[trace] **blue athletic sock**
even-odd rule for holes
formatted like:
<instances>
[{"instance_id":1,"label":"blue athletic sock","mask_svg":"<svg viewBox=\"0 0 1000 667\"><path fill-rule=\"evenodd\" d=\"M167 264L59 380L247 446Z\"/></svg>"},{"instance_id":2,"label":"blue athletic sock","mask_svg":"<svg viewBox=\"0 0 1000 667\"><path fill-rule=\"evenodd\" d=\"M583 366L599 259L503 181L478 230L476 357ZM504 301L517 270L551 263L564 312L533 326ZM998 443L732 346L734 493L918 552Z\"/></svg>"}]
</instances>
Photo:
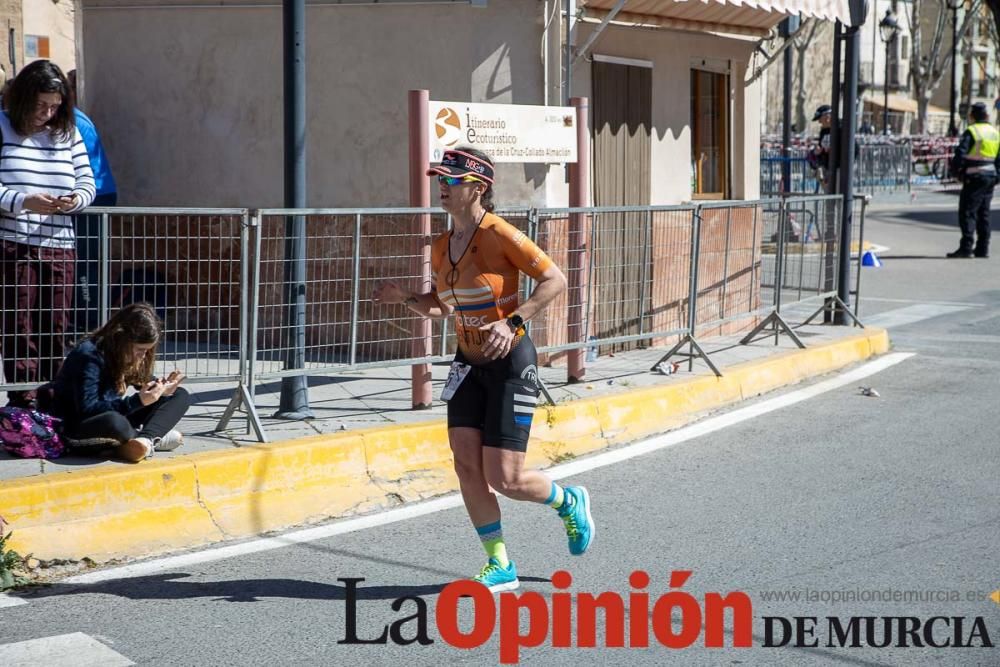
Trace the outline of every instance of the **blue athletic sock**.
<instances>
[{"instance_id":1,"label":"blue athletic sock","mask_svg":"<svg viewBox=\"0 0 1000 667\"><path fill-rule=\"evenodd\" d=\"M544 503L558 510L571 496L565 495L564 489L553 481L550 494L546 502Z\"/></svg>"}]
</instances>

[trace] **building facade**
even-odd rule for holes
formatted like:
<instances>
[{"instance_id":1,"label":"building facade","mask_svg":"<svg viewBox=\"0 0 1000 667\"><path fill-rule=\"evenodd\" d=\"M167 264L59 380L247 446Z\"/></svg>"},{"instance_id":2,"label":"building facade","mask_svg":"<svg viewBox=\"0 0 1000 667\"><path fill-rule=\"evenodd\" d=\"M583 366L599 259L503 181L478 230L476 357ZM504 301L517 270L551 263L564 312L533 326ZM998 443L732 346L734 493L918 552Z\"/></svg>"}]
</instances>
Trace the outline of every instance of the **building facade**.
<instances>
[{"instance_id":1,"label":"building facade","mask_svg":"<svg viewBox=\"0 0 1000 667\"><path fill-rule=\"evenodd\" d=\"M274 206L282 204L282 53L280 4L261 0L235 0L222 6L214 0L82 0L82 25L86 106L100 129L118 175L123 203L142 205ZM431 99L514 104L563 104L564 2L553 0L474 1L469 3L306 3L308 204L313 207L392 206L407 204L407 90L428 89ZM570 41L578 49L598 30L600 35L571 67L570 94L591 98L594 145L595 203L674 203L700 197L750 199L758 196L760 84L744 85L757 42L780 17L773 12L728 9L728 16L753 14L753 20L731 27L694 18L623 12L602 27L613 1L577 2ZM501 203L515 205L565 205L568 196L563 165L501 165ZM621 105L612 104L622 80L631 82ZM621 161L628 142L642 159ZM621 174L599 172L608 163L621 164ZM640 3L662 13L669 3Z\"/></svg>"},{"instance_id":2,"label":"building facade","mask_svg":"<svg viewBox=\"0 0 1000 667\"><path fill-rule=\"evenodd\" d=\"M863 131L882 134L887 124L890 135L908 134L913 131L918 112L918 105L911 75L915 29L911 24L912 14L910 4L896 0L871 0L867 19L860 32L859 105L858 127ZM801 35L794 53L793 96L797 103L801 100L802 115L793 107L793 117L798 133L815 133L815 126L809 127L812 112L821 104L830 104L832 84L833 23L820 25L808 43ZM783 92L782 67L779 59L767 72L764 132L773 135L780 131ZM987 77L979 73L995 66L995 48L989 50L980 37L972 42L981 45L970 50L978 59L971 75L962 75L968 69L963 52L971 49L960 48L958 70L959 85L967 87L964 81L968 78L974 91L983 91ZM947 132L950 76L946 75L930 98L926 131L935 135ZM938 17L938 6L924 4L920 17L921 46L926 52L934 34ZM895 37L887 42L879 26L890 11L897 25ZM948 18L943 50L950 48L951 22ZM958 9L959 24L964 19L963 9ZM978 29L985 35L988 27Z\"/></svg>"},{"instance_id":3,"label":"building facade","mask_svg":"<svg viewBox=\"0 0 1000 667\"><path fill-rule=\"evenodd\" d=\"M23 40L24 54L23 63L27 63L40 59L51 60L66 72L76 68L76 56L75 49L76 39L75 30L76 0L28 0L23 2L24 31Z\"/></svg>"},{"instance_id":4,"label":"building facade","mask_svg":"<svg viewBox=\"0 0 1000 667\"><path fill-rule=\"evenodd\" d=\"M76 67L76 30L77 0L0 0L0 20L3 24L0 42L0 79L12 78L24 65L38 59L50 59L67 72Z\"/></svg>"},{"instance_id":5,"label":"building facade","mask_svg":"<svg viewBox=\"0 0 1000 667\"><path fill-rule=\"evenodd\" d=\"M859 127L877 133L909 134L916 106L911 98L911 83L909 77L914 29L910 22L908 4L899 0L871 0L869 14L861 32L861 57L859 76L859 92L862 102ZM887 42L880 24L886 19L888 13L896 23L895 36Z\"/></svg>"},{"instance_id":6,"label":"building facade","mask_svg":"<svg viewBox=\"0 0 1000 667\"><path fill-rule=\"evenodd\" d=\"M2 34L0 34L0 75L0 84L13 76L24 62L23 0L0 0L0 21L2 21Z\"/></svg>"},{"instance_id":7,"label":"building facade","mask_svg":"<svg viewBox=\"0 0 1000 667\"><path fill-rule=\"evenodd\" d=\"M955 91L955 113L957 126L960 130L964 125L969 106L977 102L983 102L991 109L1000 92L998 82L999 70L997 54L998 45L994 20L988 8L980 5L976 15L970 21L968 30L955 44L956 65L954 83L949 71L933 94L930 102L944 111L950 111L952 86ZM965 20L966 11L963 5L956 10L955 16L960 26ZM952 48L949 20L949 33L945 41L944 49Z\"/></svg>"},{"instance_id":8,"label":"building facade","mask_svg":"<svg viewBox=\"0 0 1000 667\"><path fill-rule=\"evenodd\" d=\"M831 103L834 23L816 20L810 25L804 25L791 48L793 71L791 84L792 98L792 134L815 134L819 129L811 120L816 109L821 105ZM782 55L766 71L762 79L765 92L765 106L762 112L763 133L769 135L780 135L783 113L784 81Z\"/></svg>"}]
</instances>

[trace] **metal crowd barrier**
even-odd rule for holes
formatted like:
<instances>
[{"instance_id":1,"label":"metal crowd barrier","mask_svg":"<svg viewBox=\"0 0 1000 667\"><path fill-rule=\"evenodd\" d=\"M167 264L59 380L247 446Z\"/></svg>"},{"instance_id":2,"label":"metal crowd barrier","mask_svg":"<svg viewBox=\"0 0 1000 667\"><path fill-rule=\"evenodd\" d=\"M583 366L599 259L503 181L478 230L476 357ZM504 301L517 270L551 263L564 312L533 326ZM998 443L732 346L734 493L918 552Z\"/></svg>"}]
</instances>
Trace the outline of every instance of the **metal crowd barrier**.
<instances>
[{"instance_id":1,"label":"metal crowd barrier","mask_svg":"<svg viewBox=\"0 0 1000 667\"><path fill-rule=\"evenodd\" d=\"M36 366L42 371L26 382L6 376L0 390L33 388L51 379L63 355L56 353L105 323L110 313L132 302L145 301L153 305L164 324L164 335L157 356L156 374L164 374L176 367L185 372L189 382L239 382L246 377L246 333L242 317L247 308L248 226L246 209L152 208L94 208L73 218L78 236L76 263L71 263L73 304L63 315L50 296L57 292L50 284L46 260L15 261L13 257L0 258L5 265L17 264L15 280L4 282L2 308L5 318L3 353L14 354L17 363ZM50 325L41 335L43 346L32 355L23 355L23 350L7 343L21 329L11 311L18 308L12 297L22 279L32 280L42 293L21 322L30 321L35 331ZM67 325L65 331L51 328L51 322L63 316Z\"/></svg>"},{"instance_id":2,"label":"metal crowd barrier","mask_svg":"<svg viewBox=\"0 0 1000 667\"><path fill-rule=\"evenodd\" d=\"M911 188L911 175L913 159L913 150L909 143L903 144L872 144L860 145L855 164L855 192L874 194L881 192L909 192Z\"/></svg>"},{"instance_id":3,"label":"metal crowd barrier","mask_svg":"<svg viewBox=\"0 0 1000 667\"><path fill-rule=\"evenodd\" d=\"M741 341L745 344L757 339L761 333L769 330L774 334L776 345L779 333L784 332L801 348L806 347L786 318L788 307L795 306L798 312L804 307L819 305L801 324L807 324L822 313L826 322L832 321L839 310L858 325L856 300L854 312L848 311L838 294L841 252L849 251L852 262L858 262L854 288L849 293L859 294L861 249L863 245L863 219L868 197L863 195L855 196L854 222L851 228L853 237L846 248L842 248L840 232L843 198L838 195L792 196L775 201L776 213L766 217L762 253L766 259L762 294L770 294L770 304L764 308L767 314Z\"/></svg>"},{"instance_id":4,"label":"metal crowd barrier","mask_svg":"<svg viewBox=\"0 0 1000 667\"><path fill-rule=\"evenodd\" d=\"M856 192L872 194L883 192L909 192L911 188L911 174L913 159L912 145L907 144L858 144L855 160L854 187ZM801 147L792 147L788 158L783 157L780 150L762 149L760 161L760 192L765 196L777 196L783 193L801 195L824 194L820 171L811 167L806 156L810 149ZM787 162L790 171L788 184L784 183L783 167Z\"/></svg>"},{"instance_id":5,"label":"metal crowd barrier","mask_svg":"<svg viewBox=\"0 0 1000 667\"><path fill-rule=\"evenodd\" d=\"M540 341L540 351L555 355L572 350L587 350L600 354L632 349L635 343L686 333L688 320L687 277L690 272L689 243L694 206L653 206L649 207L608 207L541 209L534 211L537 222L536 242L562 267L579 267L580 277L574 281L570 275L570 288L562 301L564 310L557 304L546 309L536 328L543 324L547 334ZM573 216L580 216L580 242L572 243L567 229Z\"/></svg>"},{"instance_id":6,"label":"metal crowd barrier","mask_svg":"<svg viewBox=\"0 0 1000 667\"><path fill-rule=\"evenodd\" d=\"M423 319L405 308L373 304L369 297L378 281L395 280L410 288L421 280L422 248L426 240L413 228L415 217L430 216L433 237L448 229L448 218L441 210L412 208L350 210L316 209L268 209L254 212L254 249L252 263L257 278L254 282L251 330L255 332L251 374L254 383L303 373L301 369L286 369L288 357L296 345L296 332L290 330L284 313L287 307L286 244L292 236L287 224L294 215L306 218L306 282L307 307L304 343L307 374L315 374L443 360L449 346L447 320L433 320L431 337L435 342L428 354L414 354L414 347L421 342L413 334L413 325Z\"/></svg>"},{"instance_id":7,"label":"metal crowd barrier","mask_svg":"<svg viewBox=\"0 0 1000 667\"><path fill-rule=\"evenodd\" d=\"M823 188L819 170L814 169L810 166L806 156L807 150L799 148L792 148L788 158L783 157L780 151L762 150L760 161L760 192L762 196L777 196L784 192L803 194L818 194L822 192ZM783 167L787 163L789 167L789 182L785 184Z\"/></svg>"},{"instance_id":8,"label":"metal crowd barrier","mask_svg":"<svg viewBox=\"0 0 1000 667\"><path fill-rule=\"evenodd\" d=\"M77 230L77 287L72 314L74 339L101 326L113 312L130 303L144 301L153 305L164 324L164 336L157 354L157 373L179 367L191 382L235 381L244 377L241 352L246 349L242 314L246 311L248 252L248 215L246 209L120 208L93 208L75 218Z\"/></svg>"},{"instance_id":9,"label":"metal crowd barrier","mask_svg":"<svg viewBox=\"0 0 1000 667\"><path fill-rule=\"evenodd\" d=\"M255 387L265 381L293 376L338 374L350 370L423 364L447 360L457 345L449 320L424 321L403 306L374 305L369 297L377 282L389 279L411 288L429 284L429 241L450 227L450 219L441 209L220 209L94 208L78 216L77 303L72 312L73 339L97 327L116 309L135 301L151 302L165 322L165 335L158 354L158 373L178 367L194 382L233 382L233 396L217 427L223 429L241 406L260 440L267 440L254 404ZM819 299L826 307L837 290L841 197L823 195L754 201L712 202L675 206L514 209L497 212L535 241L567 274L570 288L528 324L543 364L574 360L583 368L583 353L601 354L657 345L674 345L664 358L683 353L690 369L696 357L721 374L698 341L711 336L782 326L802 346L781 309ZM296 276L288 260L300 227L305 231L304 276ZM864 200L859 198L860 218L853 261L860 262ZM0 383L0 390L31 387L51 378L38 376L33 383ZM534 289L531 279L522 281L522 298ZM304 304L301 322L292 317L296 304ZM12 303L7 296L1 304L8 321ZM41 301L32 317L44 315ZM853 292L861 286L859 270Z\"/></svg>"}]
</instances>

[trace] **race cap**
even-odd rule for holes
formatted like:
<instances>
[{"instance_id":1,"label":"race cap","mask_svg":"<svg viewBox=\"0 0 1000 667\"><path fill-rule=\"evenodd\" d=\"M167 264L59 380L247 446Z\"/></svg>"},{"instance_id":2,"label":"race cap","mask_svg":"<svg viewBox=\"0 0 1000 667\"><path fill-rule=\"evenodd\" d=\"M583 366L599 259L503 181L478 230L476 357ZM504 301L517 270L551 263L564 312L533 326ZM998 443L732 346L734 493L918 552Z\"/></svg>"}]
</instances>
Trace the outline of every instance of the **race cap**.
<instances>
[{"instance_id":1,"label":"race cap","mask_svg":"<svg viewBox=\"0 0 1000 667\"><path fill-rule=\"evenodd\" d=\"M494 184L494 168L489 162L468 153L456 150L447 150L443 155L440 164L427 170L426 176L439 175L455 177L472 176L490 184Z\"/></svg>"}]
</instances>

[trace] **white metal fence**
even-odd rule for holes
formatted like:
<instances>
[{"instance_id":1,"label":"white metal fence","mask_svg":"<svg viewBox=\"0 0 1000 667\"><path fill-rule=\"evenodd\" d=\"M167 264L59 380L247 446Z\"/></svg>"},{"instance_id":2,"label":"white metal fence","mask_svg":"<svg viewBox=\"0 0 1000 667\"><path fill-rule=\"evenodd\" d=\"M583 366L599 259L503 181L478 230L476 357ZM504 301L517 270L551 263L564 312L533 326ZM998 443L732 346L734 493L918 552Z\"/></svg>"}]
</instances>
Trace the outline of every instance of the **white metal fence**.
<instances>
[{"instance_id":1,"label":"white metal fence","mask_svg":"<svg viewBox=\"0 0 1000 667\"><path fill-rule=\"evenodd\" d=\"M127 303L141 300L153 304L165 323L165 336L158 354L159 371L177 367L194 382L225 382L234 385L234 398L219 425L223 427L242 404L261 439L266 439L253 405L253 387L266 380L291 376L334 374L363 368L401 366L444 360L455 351L455 340L449 321L426 322L402 306L374 306L368 297L377 282L391 278L414 288L427 282L430 240L450 227L449 217L439 209L108 209L91 209L78 220L77 296L70 333L40 332L70 340L82 337ZM531 237L567 274L570 288L529 324L543 364L586 349L607 352L659 345L674 345L671 355L687 345L690 361L699 356L720 373L698 344L700 338L749 331L791 303L828 299L837 292L840 251L840 197L808 197L668 206L510 210L498 213ZM7 377L0 390L34 387L52 378L37 373L30 378ZM19 351L5 333L2 353L10 364ZM4 321L16 321L18 303L4 299ZM861 248L863 207L855 218L855 248ZM43 320L44 303L39 301L28 316ZM525 296L534 287L528 279L520 286ZM49 356L50 369L62 359Z\"/></svg>"}]
</instances>

